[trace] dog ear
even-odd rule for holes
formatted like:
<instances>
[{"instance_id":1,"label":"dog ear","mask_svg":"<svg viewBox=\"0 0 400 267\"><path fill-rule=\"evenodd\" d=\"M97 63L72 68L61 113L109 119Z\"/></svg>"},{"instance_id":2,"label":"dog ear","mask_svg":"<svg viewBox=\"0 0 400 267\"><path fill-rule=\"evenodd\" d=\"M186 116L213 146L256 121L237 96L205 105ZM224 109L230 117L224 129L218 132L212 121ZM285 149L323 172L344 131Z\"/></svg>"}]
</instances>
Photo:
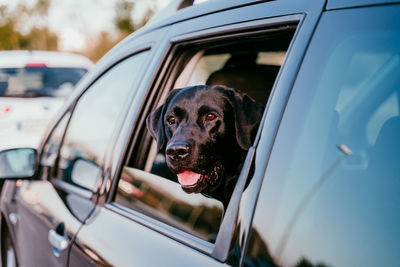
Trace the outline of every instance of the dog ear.
<instances>
[{"instance_id":1,"label":"dog ear","mask_svg":"<svg viewBox=\"0 0 400 267\"><path fill-rule=\"evenodd\" d=\"M246 94L233 89L227 88L227 90L230 90L230 96L234 113L235 128L236 134L236 139L240 147L245 150L249 149L257 132L264 110L264 106L256 102L250 97Z\"/></svg>"},{"instance_id":2,"label":"dog ear","mask_svg":"<svg viewBox=\"0 0 400 267\"><path fill-rule=\"evenodd\" d=\"M161 105L161 106L151 113L150 113L146 119L146 125L153 138L157 141L157 150L159 151L164 148L165 142L165 137L163 121L163 115L164 105Z\"/></svg>"},{"instance_id":3,"label":"dog ear","mask_svg":"<svg viewBox=\"0 0 400 267\"><path fill-rule=\"evenodd\" d=\"M160 151L165 149L165 147L167 140L164 127L164 121L163 123L164 118L165 110L164 110L170 100L179 90L180 89L174 89L169 92L169 93L166 100L166 103L160 106L155 110L151 113L150 113L146 119L146 125L153 138L157 141L157 150Z\"/></svg>"}]
</instances>

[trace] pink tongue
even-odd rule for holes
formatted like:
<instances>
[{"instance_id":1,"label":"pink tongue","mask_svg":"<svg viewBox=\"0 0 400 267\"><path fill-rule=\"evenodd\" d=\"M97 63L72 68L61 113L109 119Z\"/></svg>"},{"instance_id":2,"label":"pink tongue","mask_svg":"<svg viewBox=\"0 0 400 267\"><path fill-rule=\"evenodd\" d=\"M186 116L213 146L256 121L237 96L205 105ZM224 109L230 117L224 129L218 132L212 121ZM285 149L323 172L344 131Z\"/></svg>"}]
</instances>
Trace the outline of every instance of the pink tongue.
<instances>
[{"instance_id":1,"label":"pink tongue","mask_svg":"<svg viewBox=\"0 0 400 267\"><path fill-rule=\"evenodd\" d=\"M188 170L185 170L181 173L177 174L179 183L184 186L190 186L196 184L199 179L201 178L201 174L196 173Z\"/></svg>"}]
</instances>

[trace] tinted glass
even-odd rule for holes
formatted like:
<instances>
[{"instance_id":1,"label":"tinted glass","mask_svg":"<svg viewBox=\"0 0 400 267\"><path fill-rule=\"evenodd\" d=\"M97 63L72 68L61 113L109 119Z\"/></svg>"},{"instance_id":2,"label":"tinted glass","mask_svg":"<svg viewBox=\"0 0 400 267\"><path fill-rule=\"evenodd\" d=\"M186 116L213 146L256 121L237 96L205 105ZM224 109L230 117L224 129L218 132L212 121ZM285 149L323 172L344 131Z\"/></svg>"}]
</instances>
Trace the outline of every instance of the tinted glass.
<instances>
[{"instance_id":1,"label":"tinted glass","mask_svg":"<svg viewBox=\"0 0 400 267\"><path fill-rule=\"evenodd\" d=\"M256 212L246 263L270 266L395 266L399 264L398 253L400 246L400 118L399 110L400 78L400 6L387 6L328 12L323 15L303 63L288 103L273 150Z\"/></svg>"},{"instance_id":2,"label":"tinted glass","mask_svg":"<svg viewBox=\"0 0 400 267\"><path fill-rule=\"evenodd\" d=\"M133 84L138 81L137 76L143 68L144 61L148 52L144 52L127 59L115 66L94 83L83 95L78 101L66 132L60 154L59 171L58 177L66 181L91 190L96 190L96 179L89 181L84 177L85 181L78 182L72 174L76 174L75 168L75 163L80 162L79 166L101 166L103 162L107 148L112 140L113 133L117 130L124 117L124 111L126 111L130 101L130 97L135 89ZM99 172L89 171L88 173L101 173ZM87 188L90 183L91 188ZM83 160L85 163L81 164Z\"/></svg>"},{"instance_id":3,"label":"tinted glass","mask_svg":"<svg viewBox=\"0 0 400 267\"><path fill-rule=\"evenodd\" d=\"M48 166L49 167L53 167L56 162L56 160L58 153L67 124L71 114L70 112L67 112L64 116L58 123L49 137L44 146L43 149L40 161L42 165ZM47 176L47 173L43 175ZM48 171L47 168L46 171Z\"/></svg>"},{"instance_id":4,"label":"tinted glass","mask_svg":"<svg viewBox=\"0 0 400 267\"><path fill-rule=\"evenodd\" d=\"M40 97L38 96L59 97L68 96L72 91L74 86L88 70L81 68L59 68L37 67L27 67L25 68L0 68L0 96L17 97Z\"/></svg>"}]
</instances>

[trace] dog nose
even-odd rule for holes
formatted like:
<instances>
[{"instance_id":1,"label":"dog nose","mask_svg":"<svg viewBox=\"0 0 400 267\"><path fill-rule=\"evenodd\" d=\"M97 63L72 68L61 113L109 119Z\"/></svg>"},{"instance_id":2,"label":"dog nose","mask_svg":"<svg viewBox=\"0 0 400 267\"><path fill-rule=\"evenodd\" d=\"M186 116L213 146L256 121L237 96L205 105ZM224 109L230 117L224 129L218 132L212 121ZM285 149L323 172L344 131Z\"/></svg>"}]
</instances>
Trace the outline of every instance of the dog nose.
<instances>
[{"instance_id":1,"label":"dog nose","mask_svg":"<svg viewBox=\"0 0 400 267\"><path fill-rule=\"evenodd\" d=\"M190 153L190 146L185 142L175 142L168 145L166 151L167 156L174 160L181 160L186 158Z\"/></svg>"}]
</instances>

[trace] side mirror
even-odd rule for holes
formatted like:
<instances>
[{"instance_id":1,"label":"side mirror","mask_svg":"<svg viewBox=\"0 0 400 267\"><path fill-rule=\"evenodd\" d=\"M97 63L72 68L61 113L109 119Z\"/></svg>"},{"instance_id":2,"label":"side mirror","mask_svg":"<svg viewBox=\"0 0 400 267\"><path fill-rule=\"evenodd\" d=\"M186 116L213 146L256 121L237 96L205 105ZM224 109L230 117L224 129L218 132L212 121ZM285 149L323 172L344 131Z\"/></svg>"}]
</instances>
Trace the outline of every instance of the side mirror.
<instances>
[{"instance_id":1,"label":"side mirror","mask_svg":"<svg viewBox=\"0 0 400 267\"><path fill-rule=\"evenodd\" d=\"M35 149L29 148L18 148L14 149L11 149L0 151L0 179L28 179L33 177L36 171L35 166L36 155L37 153Z\"/></svg>"},{"instance_id":2,"label":"side mirror","mask_svg":"<svg viewBox=\"0 0 400 267\"><path fill-rule=\"evenodd\" d=\"M75 160L72 167L71 180L76 184L90 190L90 191L95 192L97 189L100 178L102 173L102 169L94 162L84 159L78 158L80 159Z\"/></svg>"}]
</instances>

